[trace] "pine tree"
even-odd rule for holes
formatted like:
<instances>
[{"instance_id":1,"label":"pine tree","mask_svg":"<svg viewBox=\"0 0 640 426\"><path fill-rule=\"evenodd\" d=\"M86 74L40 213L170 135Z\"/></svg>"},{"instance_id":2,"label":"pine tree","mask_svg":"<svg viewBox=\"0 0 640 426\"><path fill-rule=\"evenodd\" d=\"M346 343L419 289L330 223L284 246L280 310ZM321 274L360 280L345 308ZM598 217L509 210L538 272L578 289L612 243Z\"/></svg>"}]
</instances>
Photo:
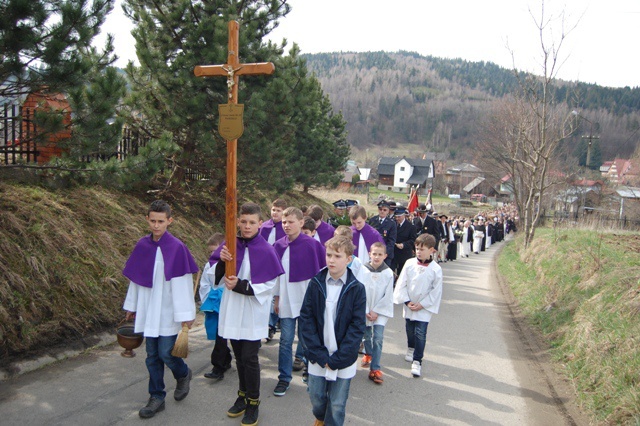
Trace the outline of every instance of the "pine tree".
<instances>
[{"instance_id":1,"label":"pine tree","mask_svg":"<svg viewBox=\"0 0 640 426\"><path fill-rule=\"evenodd\" d=\"M196 78L193 73L194 65L226 64L228 38L227 23L234 19L240 21L240 61L245 62L276 62L282 54L282 47L263 42L263 38L273 29L277 20L287 14L290 7L281 1L244 1L210 0L195 2L188 0L165 1L145 0L124 0L125 12L136 25L133 34L140 66L129 65L126 70L130 81L132 92L128 102L128 120L155 138L165 135L173 140L179 149L171 159L173 165L168 184L181 184L187 169L208 170L213 181L222 182L225 175L225 142L214 131L218 117L217 106L226 102L226 80L222 78ZM245 131L238 145L238 184L250 183L262 176L254 170L263 167L273 167L277 173L287 157L286 149L279 146L277 130L287 119L276 114L280 109L278 105L270 103L263 91L273 77L244 77L240 79L239 103L245 104ZM264 135L269 135L271 140L265 140ZM269 150L274 156L264 155Z\"/></svg>"},{"instance_id":2,"label":"pine tree","mask_svg":"<svg viewBox=\"0 0 640 426\"><path fill-rule=\"evenodd\" d=\"M72 88L83 84L88 73L103 69L115 60L111 55L113 38L109 37L101 55L88 55L93 49L91 45L94 37L98 34L107 14L112 10L114 0L3 0L0 4L0 97L15 98L46 88L50 93L63 93Z\"/></svg>"}]
</instances>

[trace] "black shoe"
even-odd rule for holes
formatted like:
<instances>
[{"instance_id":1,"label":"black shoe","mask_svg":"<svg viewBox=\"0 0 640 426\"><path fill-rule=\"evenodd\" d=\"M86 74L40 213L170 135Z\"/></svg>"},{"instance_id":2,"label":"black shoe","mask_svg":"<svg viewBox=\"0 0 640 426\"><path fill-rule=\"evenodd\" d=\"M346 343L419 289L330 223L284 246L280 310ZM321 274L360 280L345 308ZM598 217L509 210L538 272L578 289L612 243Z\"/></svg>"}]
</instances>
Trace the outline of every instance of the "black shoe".
<instances>
[{"instance_id":1,"label":"black shoe","mask_svg":"<svg viewBox=\"0 0 640 426\"><path fill-rule=\"evenodd\" d=\"M216 381L222 380L224 377L224 370L219 369L219 368L214 366L211 371L204 374L204 378L212 379Z\"/></svg>"},{"instance_id":2,"label":"black shoe","mask_svg":"<svg viewBox=\"0 0 640 426\"><path fill-rule=\"evenodd\" d=\"M258 424L259 406L261 400L255 399L247 398L247 405L245 413L241 423L241 425L248 426L254 426Z\"/></svg>"},{"instance_id":3,"label":"black shoe","mask_svg":"<svg viewBox=\"0 0 640 426\"><path fill-rule=\"evenodd\" d=\"M180 401L186 398L189 393L190 387L190 382L192 378L192 372L189 368L186 376L177 380L177 384L174 393L174 398L176 401Z\"/></svg>"},{"instance_id":4,"label":"black shoe","mask_svg":"<svg viewBox=\"0 0 640 426\"><path fill-rule=\"evenodd\" d=\"M273 392L274 396L284 396L290 385L287 381L280 380L276 386Z\"/></svg>"},{"instance_id":5,"label":"black shoe","mask_svg":"<svg viewBox=\"0 0 640 426\"><path fill-rule=\"evenodd\" d=\"M233 418L238 417L243 414L244 414L247 406L246 394L242 391L238 391L238 397L235 402L233 406L227 411L227 415Z\"/></svg>"},{"instance_id":6,"label":"black shoe","mask_svg":"<svg viewBox=\"0 0 640 426\"><path fill-rule=\"evenodd\" d=\"M293 371L301 371L304 367L305 365L303 360L299 358L295 358L292 367Z\"/></svg>"},{"instance_id":7,"label":"black shoe","mask_svg":"<svg viewBox=\"0 0 640 426\"><path fill-rule=\"evenodd\" d=\"M139 410L139 416L142 418L149 418L153 417L156 413L165 410L165 401L155 397L150 397L150 398L146 406Z\"/></svg>"},{"instance_id":8,"label":"black shoe","mask_svg":"<svg viewBox=\"0 0 640 426\"><path fill-rule=\"evenodd\" d=\"M268 337L266 338L266 342L271 342L269 341L273 340L274 336L276 332L276 331L275 327L270 327L268 333Z\"/></svg>"}]
</instances>

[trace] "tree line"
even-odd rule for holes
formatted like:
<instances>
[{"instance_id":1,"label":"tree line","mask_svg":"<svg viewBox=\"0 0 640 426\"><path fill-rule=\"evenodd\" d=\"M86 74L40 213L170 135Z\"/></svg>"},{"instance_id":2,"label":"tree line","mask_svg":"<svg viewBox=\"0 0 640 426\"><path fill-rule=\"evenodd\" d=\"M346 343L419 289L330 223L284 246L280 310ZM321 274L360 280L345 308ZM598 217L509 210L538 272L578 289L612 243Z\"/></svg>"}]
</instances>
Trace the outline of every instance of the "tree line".
<instances>
[{"instance_id":1,"label":"tree line","mask_svg":"<svg viewBox=\"0 0 640 426\"><path fill-rule=\"evenodd\" d=\"M414 146L417 151L443 152L460 161L472 161L477 158L479 139L488 120L490 111L503 99L512 95L521 88L515 71L506 69L490 62L473 62L460 59L445 59L401 51L396 53L382 52L354 53L350 52L307 54L303 56L329 96L336 111L341 111L346 121L350 144L357 148ZM580 114L575 116L577 131L564 140L573 158L582 159L585 151L581 137L593 129L600 137L593 145L598 156L592 156L592 167L598 158L604 160L630 156L637 144L640 125L640 88L611 88L578 82L555 81L548 94L555 100ZM526 73L519 73L524 79L537 77ZM596 124L592 129L586 120L579 121L580 116Z\"/></svg>"}]
</instances>

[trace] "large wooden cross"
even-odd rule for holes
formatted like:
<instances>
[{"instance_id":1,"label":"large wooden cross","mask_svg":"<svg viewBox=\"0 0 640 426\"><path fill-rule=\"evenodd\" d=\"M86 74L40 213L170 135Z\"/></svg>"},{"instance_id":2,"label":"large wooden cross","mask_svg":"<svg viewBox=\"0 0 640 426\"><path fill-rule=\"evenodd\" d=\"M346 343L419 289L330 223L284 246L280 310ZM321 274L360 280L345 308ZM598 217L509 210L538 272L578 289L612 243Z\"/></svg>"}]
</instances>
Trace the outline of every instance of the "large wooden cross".
<instances>
[{"instance_id":1,"label":"large wooden cross","mask_svg":"<svg viewBox=\"0 0 640 426\"><path fill-rule=\"evenodd\" d=\"M227 63L223 65L208 65L196 66L194 70L195 76L199 77L222 76L227 77L228 93L228 104L237 104L238 100L239 75L271 75L275 70L274 63L255 63L241 64L239 60L239 23L231 20L228 24L229 37L228 42L228 54ZM236 236L237 222L236 218L237 208L237 190L236 186L237 176L237 139L227 140L227 175L225 231L226 245L232 256L236 260ZM235 262L228 262L225 266L225 274L229 276L236 275Z\"/></svg>"}]
</instances>

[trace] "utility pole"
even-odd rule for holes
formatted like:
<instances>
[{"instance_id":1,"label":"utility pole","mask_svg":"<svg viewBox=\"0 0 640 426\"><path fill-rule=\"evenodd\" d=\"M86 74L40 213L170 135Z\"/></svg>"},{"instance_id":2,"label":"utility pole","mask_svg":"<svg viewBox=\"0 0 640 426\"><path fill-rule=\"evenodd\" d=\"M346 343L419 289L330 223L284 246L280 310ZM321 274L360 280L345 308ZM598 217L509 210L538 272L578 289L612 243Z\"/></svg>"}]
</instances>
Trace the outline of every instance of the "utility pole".
<instances>
[{"instance_id":1,"label":"utility pole","mask_svg":"<svg viewBox=\"0 0 640 426\"><path fill-rule=\"evenodd\" d=\"M582 139L588 139L587 152L586 162L585 166L588 168L590 167L591 155L592 141L594 140L598 140L600 136L594 136L592 132L593 127L593 123L591 123L591 126L590 131L588 136L584 135L583 134Z\"/></svg>"}]
</instances>

